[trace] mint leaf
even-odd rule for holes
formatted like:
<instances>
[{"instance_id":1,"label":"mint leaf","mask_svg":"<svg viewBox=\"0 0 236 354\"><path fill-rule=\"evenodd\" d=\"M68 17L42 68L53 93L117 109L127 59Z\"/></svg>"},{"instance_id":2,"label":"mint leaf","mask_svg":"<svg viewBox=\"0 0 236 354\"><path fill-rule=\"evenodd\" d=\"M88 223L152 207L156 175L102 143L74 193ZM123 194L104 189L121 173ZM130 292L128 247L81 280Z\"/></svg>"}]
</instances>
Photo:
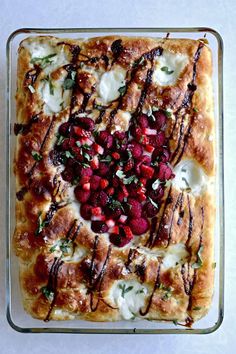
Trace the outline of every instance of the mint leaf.
<instances>
[{"instance_id":1,"label":"mint leaf","mask_svg":"<svg viewBox=\"0 0 236 354\"><path fill-rule=\"evenodd\" d=\"M202 258L201 257L202 252L203 250L203 246L201 246L198 251L197 256L197 262L192 264L192 268L194 269L198 269L202 266L203 262Z\"/></svg>"},{"instance_id":2,"label":"mint leaf","mask_svg":"<svg viewBox=\"0 0 236 354\"><path fill-rule=\"evenodd\" d=\"M168 70L170 69L166 66L163 66L161 69L161 71L165 72L168 76L169 75L173 73L175 71L173 70Z\"/></svg>"},{"instance_id":3,"label":"mint leaf","mask_svg":"<svg viewBox=\"0 0 236 354\"><path fill-rule=\"evenodd\" d=\"M133 286L130 286L126 288L126 285L125 284L121 285L123 284L119 284L119 288L121 289L121 295L124 299L126 293L131 291L133 288Z\"/></svg>"},{"instance_id":4,"label":"mint leaf","mask_svg":"<svg viewBox=\"0 0 236 354\"><path fill-rule=\"evenodd\" d=\"M31 153L31 154L34 159L34 160L38 162L39 161L43 158L42 155L41 155L36 151L33 150Z\"/></svg>"},{"instance_id":5,"label":"mint leaf","mask_svg":"<svg viewBox=\"0 0 236 354\"><path fill-rule=\"evenodd\" d=\"M45 286L40 289L43 295L49 300L53 300L54 294L54 292L47 288L49 287Z\"/></svg>"},{"instance_id":6,"label":"mint leaf","mask_svg":"<svg viewBox=\"0 0 236 354\"><path fill-rule=\"evenodd\" d=\"M52 54L47 55L49 56L41 57L35 57L31 59L30 63L32 64L36 64L39 65L43 70L49 63L50 65L53 61L54 60L50 60L58 54L54 53Z\"/></svg>"},{"instance_id":7,"label":"mint leaf","mask_svg":"<svg viewBox=\"0 0 236 354\"><path fill-rule=\"evenodd\" d=\"M121 96L123 96L125 94L126 90L126 86L123 86L118 89L118 90Z\"/></svg>"}]
</instances>

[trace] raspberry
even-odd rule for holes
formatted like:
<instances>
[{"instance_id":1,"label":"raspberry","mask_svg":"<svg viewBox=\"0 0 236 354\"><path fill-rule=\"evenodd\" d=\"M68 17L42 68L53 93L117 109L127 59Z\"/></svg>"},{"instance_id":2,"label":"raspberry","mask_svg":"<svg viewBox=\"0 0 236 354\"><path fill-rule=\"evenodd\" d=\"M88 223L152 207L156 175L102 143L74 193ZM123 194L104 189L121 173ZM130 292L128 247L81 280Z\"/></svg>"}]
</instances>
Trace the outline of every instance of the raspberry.
<instances>
[{"instance_id":1,"label":"raspberry","mask_svg":"<svg viewBox=\"0 0 236 354\"><path fill-rule=\"evenodd\" d=\"M157 190L149 190L148 192L148 196L154 201L160 201L164 195L164 190L162 186L159 186Z\"/></svg>"},{"instance_id":2,"label":"raspberry","mask_svg":"<svg viewBox=\"0 0 236 354\"><path fill-rule=\"evenodd\" d=\"M99 163L98 156L94 156L90 163L91 168L94 169L94 170L99 168Z\"/></svg>"},{"instance_id":3,"label":"raspberry","mask_svg":"<svg viewBox=\"0 0 236 354\"><path fill-rule=\"evenodd\" d=\"M92 231L96 233L106 233L108 231L108 227L105 222L101 221L92 221L91 226Z\"/></svg>"},{"instance_id":4,"label":"raspberry","mask_svg":"<svg viewBox=\"0 0 236 354\"><path fill-rule=\"evenodd\" d=\"M127 161L124 167L124 171L127 172L131 170L134 166L134 163L132 159L131 159Z\"/></svg>"},{"instance_id":5,"label":"raspberry","mask_svg":"<svg viewBox=\"0 0 236 354\"><path fill-rule=\"evenodd\" d=\"M90 191L83 190L80 186L78 186L74 189L74 193L77 200L82 203L86 203L88 200L90 196Z\"/></svg>"},{"instance_id":6,"label":"raspberry","mask_svg":"<svg viewBox=\"0 0 236 354\"><path fill-rule=\"evenodd\" d=\"M60 146L61 150L65 151L70 149L71 147L75 146L75 144L76 140L73 138L68 138L64 140Z\"/></svg>"},{"instance_id":7,"label":"raspberry","mask_svg":"<svg viewBox=\"0 0 236 354\"><path fill-rule=\"evenodd\" d=\"M74 174L72 169L68 168L66 168L61 174L61 175L63 179L64 180L68 182L72 182L73 178L74 178Z\"/></svg>"},{"instance_id":8,"label":"raspberry","mask_svg":"<svg viewBox=\"0 0 236 354\"><path fill-rule=\"evenodd\" d=\"M106 163L100 162L99 168L97 173L101 176L107 176L108 172L109 172L109 168L108 165L104 164Z\"/></svg>"},{"instance_id":9,"label":"raspberry","mask_svg":"<svg viewBox=\"0 0 236 354\"><path fill-rule=\"evenodd\" d=\"M155 207L151 202L147 202L143 207L143 216L150 218L154 217L157 213L158 212L158 208Z\"/></svg>"},{"instance_id":10,"label":"raspberry","mask_svg":"<svg viewBox=\"0 0 236 354\"><path fill-rule=\"evenodd\" d=\"M96 216L100 216L102 213L101 207L93 207L91 211L92 213L92 215Z\"/></svg>"},{"instance_id":11,"label":"raspberry","mask_svg":"<svg viewBox=\"0 0 236 354\"><path fill-rule=\"evenodd\" d=\"M100 182L100 185L101 189L105 189L109 184L108 180L103 178L102 178Z\"/></svg>"},{"instance_id":12,"label":"raspberry","mask_svg":"<svg viewBox=\"0 0 236 354\"><path fill-rule=\"evenodd\" d=\"M168 150L166 148L162 148L160 147L155 149L152 155L152 160L154 161L156 160L164 162L168 162L170 158L170 154Z\"/></svg>"},{"instance_id":13,"label":"raspberry","mask_svg":"<svg viewBox=\"0 0 236 354\"><path fill-rule=\"evenodd\" d=\"M158 132L155 136L149 136L148 138L150 146L151 145L155 147L159 147L163 146L163 145L165 141L165 135L163 131Z\"/></svg>"},{"instance_id":14,"label":"raspberry","mask_svg":"<svg viewBox=\"0 0 236 354\"><path fill-rule=\"evenodd\" d=\"M108 198L107 194L103 191L99 191L101 192L96 192L93 194L92 195L90 199L92 205L93 204L95 206L100 206L104 207L107 203L108 202Z\"/></svg>"},{"instance_id":15,"label":"raspberry","mask_svg":"<svg viewBox=\"0 0 236 354\"><path fill-rule=\"evenodd\" d=\"M126 206L126 211L128 215L132 218L137 218L141 217L141 214L142 210L141 205L136 199L132 198L128 198L128 200Z\"/></svg>"},{"instance_id":16,"label":"raspberry","mask_svg":"<svg viewBox=\"0 0 236 354\"><path fill-rule=\"evenodd\" d=\"M126 238L127 237L123 237L119 234L116 234L112 233L111 235L110 233L109 239L111 243L118 247L123 247L130 242L130 239Z\"/></svg>"},{"instance_id":17,"label":"raspberry","mask_svg":"<svg viewBox=\"0 0 236 354\"><path fill-rule=\"evenodd\" d=\"M81 176L92 176L93 172L91 168L89 167L82 167L81 170Z\"/></svg>"},{"instance_id":18,"label":"raspberry","mask_svg":"<svg viewBox=\"0 0 236 354\"><path fill-rule=\"evenodd\" d=\"M145 233L149 228L149 223L147 219L145 218L134 218L136 219L132 219L129 221L129 225L133 234L137 235L141 235Z\"/></svg>"},{"instance_id":19,"label":"raspberry","mask_svg":"<svg viewBox=\"0 0 236 354\"><path fill-rule=\"evenodd\" d=\"M170 178L174 177L174 175L171 168L169 166L162 162L160 162L158 166L157 178L158 178L163 181L165 180L169 180Z\"/></svg>"},{"instance_id":20,"label":"raspberry","mask_svg":"<svg viewBox=\"0 0 236 354\"><path fill-rule=\"evenodd\" d=\"M141 115L137 118L138 126L142 128L148 128L149 124L148 120L148 116L144 114Z\"/></svg>"},{"instance_id":21,"label":"raspberry","mask_svg":"<svg viewBox=\"0 0 236 354\"><path fill-rule=\"evenodd\" d=\"M101 177L96 175L92 175L90 179L90 184L91 190L96 190L98 189L100 185Z\"/></svg>"},{"instance_id":22,"label":"raspberry","mask_svg":"<svg viewBox=\"0 0 236 354\"><path fill-rule=\"evenodd\" d=\"M82 204L80 208L80 213L82 217L86 220L90 220L91 218L91 216L92 206L88 204Z\"/></svg>"},{"instance_id":23,"label":"raspberry","mask_svg":"<svg viewBox=\"0 0 236 354\"><path fill-rule=\"evenodd\" d=\"M104 147L105 147L109 149L112 147L113 143L113 136L107 131L101 131L97 138L97 140L99 143L100 144Z\"/></svg>"},{"instance_id":24,"label":"raspberry","mask_svg":"<svg viewBox=\"0 0 236 354\"><path fill-rule=\"evenodd\" d=\"M126 137L126 133L124 132L119 131L115 131L114 133L114 137L120 140L124 140Z\"/></svg>"},{"instance_id":25,"label":"raspberry","mask_svg":"<svg viewBox=\"0 0 236 354\"><path fill-rule=\"evenodd\" d=\"M134 159L137 159L142 156L143 152L143 148L140 144L133 140L128 146L128 148L131 152L132 155Z\"/></svg>"},{"instance_id":26,"label":"raspberry","mask_svg":"<svg viewBox=\"0 0 236 354\"><path fill-rule=\"evenodd\" d=\"M93 131L95 126L95 124L93 120L90 118L82 117L77 119L76 123L84 129L89 131Z\"/></svg>"},{"instance_id":27,"label":"raspberry","mask_svg":"<svg viewBox=\"0 0 236 354\"><path fill-rule=\"evenodd\" d=\"M59 128L59 134L64 135L62 136L67 136L69 134L71 125L69 122L64 122L66 123L61 124Z\"/></svg>"},{"instance_id":28,"label":"raspberry","mask_svg":"<svg viewBox=\"0 0 236 354\"><path fill-rule=\"evenodd\" d=\"M155 121L154 121L150 124L152 128L154 128L158 130L163 130L165 128L166 122L166 116L163 111L160 110L153 113L153 114L155 118Z\"/></svg>"}]
</instances>

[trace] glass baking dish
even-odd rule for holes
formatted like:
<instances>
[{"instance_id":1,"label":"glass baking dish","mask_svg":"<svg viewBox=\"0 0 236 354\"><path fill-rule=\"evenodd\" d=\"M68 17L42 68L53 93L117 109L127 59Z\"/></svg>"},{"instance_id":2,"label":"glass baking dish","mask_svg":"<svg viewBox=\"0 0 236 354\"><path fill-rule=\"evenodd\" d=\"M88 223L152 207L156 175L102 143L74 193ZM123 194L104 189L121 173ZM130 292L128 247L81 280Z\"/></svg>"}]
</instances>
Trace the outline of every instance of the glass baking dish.
<instances>
[{"instance_id":1,"label":"glass baking dish","mask_svg":"<svg viewBox=\"0 0 236 354\"><path fill-rule=\"evenodd\" d=\"M215 30L208 28L124 28L81 29L72 28L68 29L18 29L10 35L7 42L7 128L6 132L7 144L6 169L7 173L6 206L6 227L7 247L6 251L7 271L6 297L7 301L6 314L8 322L15 330L25 333L82 333L139 334L177 334L210 333L215 331L221 325L223 318L224 300L224 189L223 180L224 174L223 165L223 44L221 36ZM15 103L17 60L17 52L20 42L28 36L51 35L67 38L85 38L113 34L119 34L133 36L164 37L168 34L174 38L185 38L198 39L206 36L213 54L213 81L215 108L216 140L216 164L217 168L216 185L216 217L215 240L215 258L216 266L214 295L211 308L208 314L198 322L194 323L192 329L170 322L161 321L159 322L143 320L98 323L78 320L74 321L51 321L47 323L32 318L24 311L21 301L18 274L18 261L12 249L11 240L15 225L15 184L14 175L12 170L15 145L15 139L13 127L16 120Z\"/></svg>"}]
</instances>

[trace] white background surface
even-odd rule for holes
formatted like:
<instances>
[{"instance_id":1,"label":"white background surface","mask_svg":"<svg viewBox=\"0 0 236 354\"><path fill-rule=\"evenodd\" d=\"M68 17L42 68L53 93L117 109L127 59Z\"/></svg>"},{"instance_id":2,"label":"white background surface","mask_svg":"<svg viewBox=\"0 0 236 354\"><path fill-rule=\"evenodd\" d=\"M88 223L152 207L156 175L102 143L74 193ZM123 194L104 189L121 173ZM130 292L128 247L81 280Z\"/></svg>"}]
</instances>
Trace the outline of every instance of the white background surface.
<instances>
[{"instance_id":1,"label":"white background surface","mask_svg":"<svg viewBox=\"0 0 236 354\"><path fill-rule=\"evenodd\" d=\"M1 186L1 224L2 228L1 237L0 266L0 354L13 353L29 354L44 353L76 353L85 354L96 353L100 354L153 353L184 354L211 353L230 354L235 352L236 338L236 261L236 240L235 236L236 222L235 204L236 194L235 178L236 174L235 152L236 136L236 110L235 106L236 66L236 1L210 0L202 0L198 1L182 0L175 1L165 0L161 2L157 0L136 1L114 0L42 0L38 2L34 0L0 0L0 22L1 26L0 37L0 93L1 135L0 140ZM5 231L4 227L4 212L5 170L3 157L5 153L4 132L5 119L4 82L6 72L5 63L5 43L7 38L12 31L21 27L154 27L177 26L181 27L196 26L212 27L219 31L223 37L225 49L224 63L225 113L225 175L226 209L226 277L225 318L221 327L215 333L208 335L160 335L134 336L117 335L113 336L103 335L59 335L37 334L33 335L16 333L10 328L5 319L4 248Z\"/></svg>"}]
</instances>

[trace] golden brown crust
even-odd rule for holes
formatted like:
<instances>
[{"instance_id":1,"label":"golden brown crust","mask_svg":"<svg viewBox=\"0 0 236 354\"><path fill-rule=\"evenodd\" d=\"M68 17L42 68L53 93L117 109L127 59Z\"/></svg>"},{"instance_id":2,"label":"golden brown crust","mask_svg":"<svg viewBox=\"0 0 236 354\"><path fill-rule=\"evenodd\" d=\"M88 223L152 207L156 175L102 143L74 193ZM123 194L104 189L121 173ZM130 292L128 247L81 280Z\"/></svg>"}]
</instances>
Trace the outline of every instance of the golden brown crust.
<instances>
[{"instance_id":1,"label":"golden brown crust","mask_svg":"<svg viewBox=\"0 0 236 354\"><path fill-rule=\"evenodd\" d=\"M210 49L201 41L182 39L157 39L108 36L95 38L86 41L41 37L30 38L23 41L19 49L17 85L17 146L14 166L16 177L17 200L16 205L16 226L13 242L20 264L20 279L25 310L37 319L68 319L79 318L91 321L114 321L122 318L111 289L117 280L132 282L136 281L147 289L144 302L136 316L157 320L174 320L190 322L197 320L206 314L210 306L213 290L214 269L213 264L214 202L214 189L212 185L214 177L214 122L211 80L212 62ZM53 164L53 150L57 140L56 134L61 123L68 121L69 117L83 107L85 94L93 92L92 99L88 99L86 110L93 111L93 120L97 119L101 111L94 109L94 101L101 105L102 101L96 88L103 73L119 67L126 71L127 90L122 99L116 116L110 127L115 132L117 125L127 131L126 123L122 117L122 112L137 113L148 72L152 70L153 61L146 55L158 50L187 58L184 66L173 84L161 85L152 80L150 84L140 113L157 106L163 111L171 109L171 115L165 132L168 136L173 159L171 163L173 167L181 161L194 161L203 172L207 183L200 193L182 191L174 183L166 186L164 200L157 215L157 222L154 236L147 233L134 239L133 243L121 248L112 245L105 233L97 237L88 223L81 217L78 204L74 199L72 185L61 178L62 164ZM65 80L67 73L66 65L72 64L77 66L76 82L78 86L73 91L73 105L67 97L59 109L57 103L45 104L42 85L48 80ZM59 251L52 250L57 241L68 237L72 240L73 251L81 249L79 258L63 258ZM52 71L32 60L32 51L39 52L41 47L48 51L50 67L50 55L57 54L58 65L52 63ZM167 266L164 261L165 255L175 245L183 245L185 254L175 265ZM110 102L99 126L102 130L109 124L111 113L119 104L116 99ZM141 69L134 70L134 63L142 58L147 62ZM116 40L118 45L116 49L110 49ZM40 160L34 158L32 152L38 154ZM179 210L183 214L180 221ZM122 42L122 51L118 48ZM54 292L49 291L53 286Z\"/></svg>"}]
</instances>

